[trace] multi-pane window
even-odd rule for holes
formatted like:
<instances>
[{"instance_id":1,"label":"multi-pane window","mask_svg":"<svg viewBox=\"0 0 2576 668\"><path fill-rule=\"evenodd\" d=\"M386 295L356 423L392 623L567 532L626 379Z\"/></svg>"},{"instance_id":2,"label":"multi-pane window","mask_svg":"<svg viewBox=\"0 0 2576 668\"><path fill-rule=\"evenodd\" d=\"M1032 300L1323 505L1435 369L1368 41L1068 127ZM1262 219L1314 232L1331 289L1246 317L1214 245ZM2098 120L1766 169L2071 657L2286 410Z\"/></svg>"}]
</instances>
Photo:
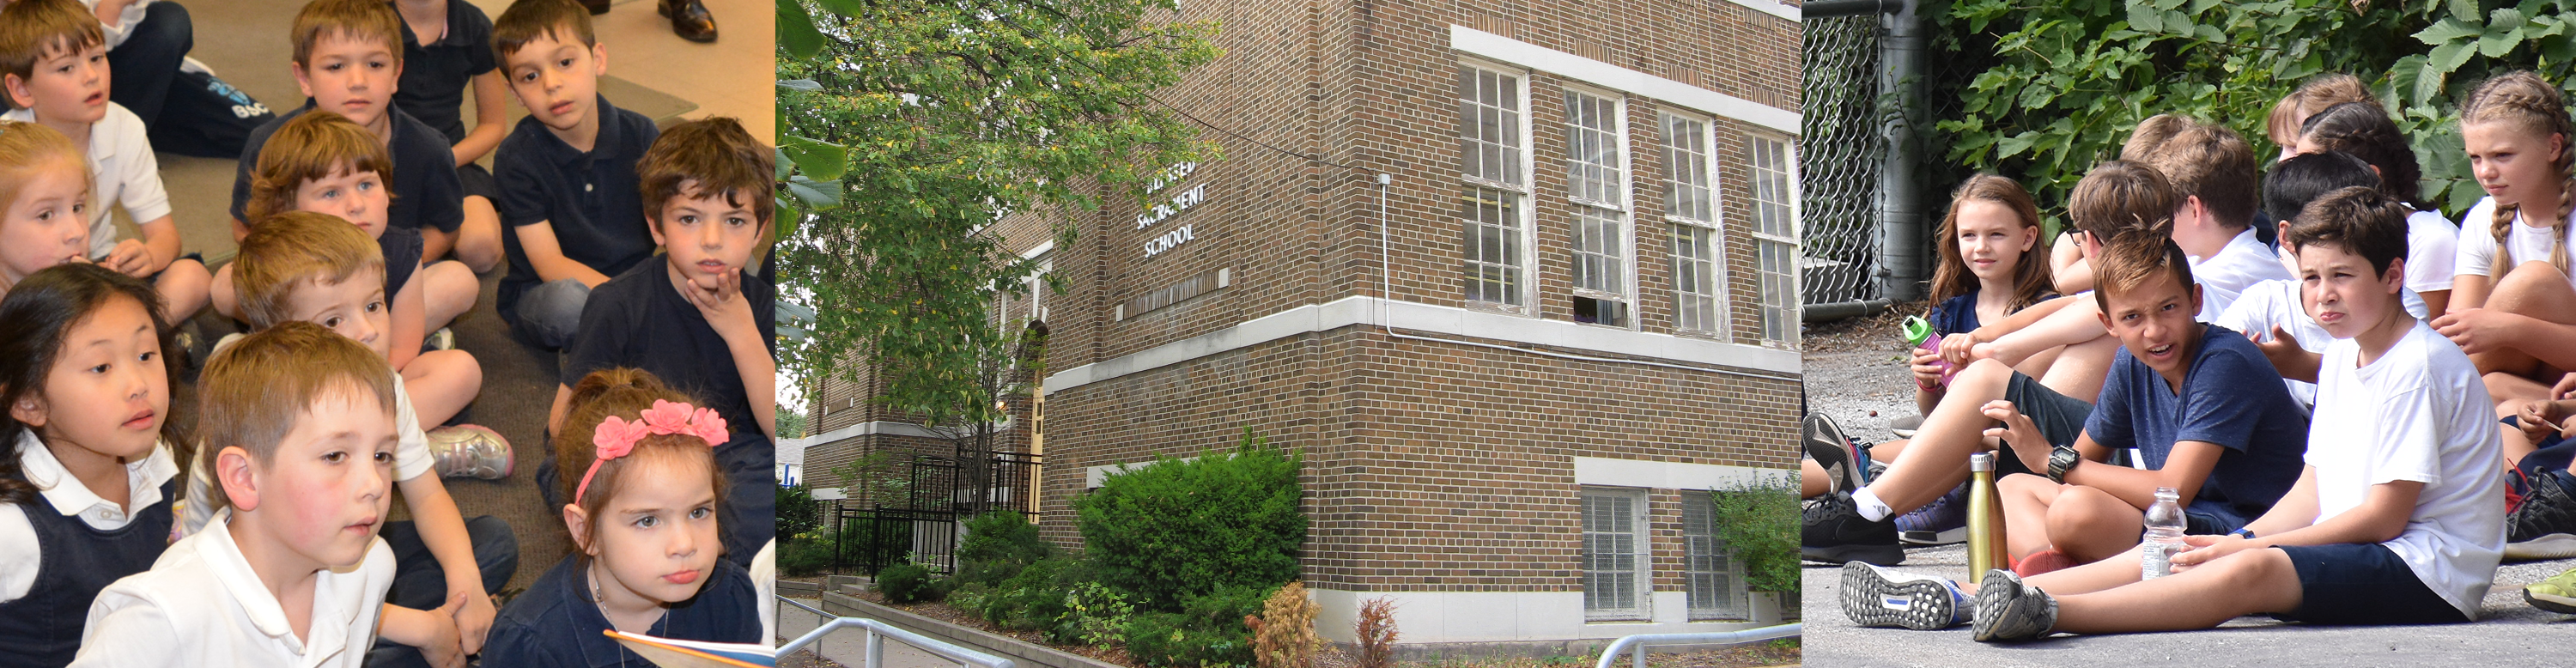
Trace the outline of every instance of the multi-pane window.
<instances>
[{"instance_id":1,"label":"multi-pane window","mask_svg":"<svg viewBox=\"0 0 2576 668\"><path fill-rule=\"evenodd\" d=\"M1522 253L1521 194L1503 189L1468 186L1462 197L1461 214L1464 224L1466 253L1464 285L1467 301L1518 305L1522 289L1522 268L1519 262Z\"/></svg>"},{"instance_id":2,"label":"multi-pane window","mask_svg":"<svg viewBox=\"0 0 2576 668\"><path fill-rule=\"evenodd\" d=\"M1757 248L1762 338L1766 344L1790 346L1797 344L1799 303L1797 258L1799 245L1793 149L1788 138L1752 134L1746 146L1753 190L1754 234Z\"/></svg>"},{"instance_id":3,"label":"multi-pane window","mask_svg":"<svg viewBox=\"0 0 2576 668\"><path fill-rule=\"evenodd\" d=\"M1517 307L1525 304L1526 282L1526 145L1523 129L1523 79L1519 75L1463 64L1459 68L1460 135L1462 184L1460 203L1463 254L1462 271L1463 291L1468 302Z\"/></svg>"},{"instance_id":4,"label":"multi-pane window","mask_svg":"<svg viewBox=\"0 0 2576 668\"><path fill-rule=\"evenodd\" d=\"M1645 503L1641 489L1587 489L1581 493L1583 545L1582 562L1585 613L1588 619L1646 619L1652 593L1643 586L1651 569L1643 515Z\"/></svg>"},{"instance_id":5,"label":"multi-pane window","mask_svg":"<svg viewBox=\"0 0 2576 668\"><path fill-rule=\"evenodd\" d=\"M1628 325L1627 222L1624 161L1621 145L1621 100L1570 89L1566 92L1567 186L1575 215L1573 235L1573 308L1576 321L1615 325Z\"/></svg>"},{"instance_id":6,"label":"multi-pane window","mask_svg":"<svg viewBox=\"0 0 2576 668\"><path fill-rule=\"evenodd\" d=\"M1687 611L1690 619L1744 619L1748 615L1747 594L1742 578L1741 564L1732 558L1731 550L1716 536L1713 499L1707 492L1683 490L1683 515L1686 549Z\"/></svg>"},{"instance_id":7,"label":"multi-pane window","mask_svg":"<svg viewBox=\"0 0 2576 668\"><path fill-rule=\"evenodd\" d=\"M1665 114L1664 149L1666 218L1671 224L1676 330L1714 332L1721 330L1717 271L1720 265L1716 258L1717 220L1709 124L1701 119Z\"/></svg>"}]
</instances>

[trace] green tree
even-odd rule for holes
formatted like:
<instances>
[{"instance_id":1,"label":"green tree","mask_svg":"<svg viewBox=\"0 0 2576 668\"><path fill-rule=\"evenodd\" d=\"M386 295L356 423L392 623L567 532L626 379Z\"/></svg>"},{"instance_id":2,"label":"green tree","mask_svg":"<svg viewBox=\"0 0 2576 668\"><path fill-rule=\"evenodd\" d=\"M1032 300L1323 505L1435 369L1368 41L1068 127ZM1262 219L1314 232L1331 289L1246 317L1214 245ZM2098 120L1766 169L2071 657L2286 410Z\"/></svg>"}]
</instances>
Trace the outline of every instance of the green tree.
<instances>
[{"instance_id":1,"label":"green tree","mask_svg":"<svg viewBox=\"0 0 2576 668\"><path fill-rule=\"evenodd\" d=\"M2264 123L2271 105L2309 78L2329 71L2355 74L2371 85L2411 138L2424 170L2424 203L2457 215L2484 194L2469 177L2456 126L2456 98L2491 72L2527 67L2568 86L2576 49L2568 14L2576 2L2538 0L2510 3L2469 0L2277 0L2250 2L2207 0L2134 0L2124 3L2036 3L2018 0L1960 0L1934 13L1938 47L1956 57L1936 58L1926 86L1936 100L1954 91L1956 104L1936 113L1937 129L1923 138L1955 164L1929 173L1941 192L1971 170L1993 170L2021 180L2048 210L2060 210L2073 185L2097 161L2111 159L2139 121L2159 113L2176 113L2226 125L2245 137L2264 158L2279 150L2266 138Z\"/></svg>"},{"instance_id":2,"label":"green tree","mask_svg":"<svg viewBox=\"0 0 2576 668\"><path fill-rule=\"evenodd\" d=\"M1747 585L1755 591L1783 592L1792 603L1801 589L1801 559L1795 542L1799 527L1800 508L1796 490L1785 482L1744 483L1732 489L1712 489L1714 531L1736 558L1745 565Z\"/></svg>"},{"instance_id":3,"label":"green tree","mask_svg":"<svg viewBox=\"0 0 2576 668\"><path fill-rule=\"evenodd\" d=\"M1168 165L1214 158L1215 149L1151 96L1217 55L1213 23L1176 21L1173 0L779 0L781 199L802 221L782 238L783 284L798 286L813 315L811 336L782 352L789 368L816 378L836 371L855 380L854 362L877 369L885 390L872 400L935 425L985 423L1000 418L991 384L977 382L986 361L1006 358L1008 341L991 319L995 296L1019 290L1036 265L1005 250L1006 241L980 231L1004 215L1023 212L1052 218L1060 244L1071 243L1071 217L1111 198L1143 199L1143 184Z\"/></svg>"}]
</instances>

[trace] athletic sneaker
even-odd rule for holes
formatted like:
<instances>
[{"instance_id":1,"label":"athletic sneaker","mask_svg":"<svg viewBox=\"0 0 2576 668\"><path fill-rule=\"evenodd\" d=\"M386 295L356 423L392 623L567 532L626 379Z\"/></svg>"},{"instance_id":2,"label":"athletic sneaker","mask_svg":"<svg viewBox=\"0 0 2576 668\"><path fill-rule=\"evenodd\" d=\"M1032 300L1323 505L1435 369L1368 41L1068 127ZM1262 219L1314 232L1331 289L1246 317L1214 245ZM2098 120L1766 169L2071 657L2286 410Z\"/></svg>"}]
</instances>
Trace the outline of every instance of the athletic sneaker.
<instances>
[{"instance_id":1,"label":"athletic sneaker","mask_svg":"<svg viewBox=\"0 0 2576 668\"><path fill-rule=\"evenodd\" d=\"M429 334L424 340L424 351L437 350L452 350L456 348L455 335L452 328L443 327L438 330Z\"/></svg>"},{"instance_id":2,"label":"athletic sneaker","mask_svg":"<svg viewBox=\"0 0 2576 668\"><path fill-rule=\"evenodd\" d=\"M2018 576L2026 578L2079 565L2061 551L2053 547L2029 555L2014 563L2011 570Z\"/></svg>"},{"instance_id":3,"label":"athletic sneaker","mask_svg":"<svg viewBox=\"0 0 2576 668\"><path fill-rule=\"evenodd\" d=\"M1910 439L1914 437L1925 420L1923 415L1911 415L1893 419L1890 424L1890 430L1897 437Z\"/></svg>"},{"instance_id":4,"label":"athletic sneaker","mask_svg":"<svg viewBox=\"0 0 2576 668\"><path fill-rule=\"evenodd\" d=\"M2503 556L2507 559L2522 560L2576 557L2576 474L2566 470L2556 470L2531 480L2530 492L2508 516L2508 541Z\"/></svg>"},{"instance_id":5,"label":"athletic sneaker","mask_svg":"<svg viewBox=\"0 0 2576 668\"><path fill-rule=\"evenodd\" d=\"M1962 484L1943 496L1913 511L1896 516L1896 524L1901 542L1917 545L1945 545L1967 542L1966 518L1968 487Z\"/></svg>"},{"instance_id":6,"label":"athletic sneaker","mask_svg":"<svg viewBox=\"0 0 2576 668\"><path fill-rule=\"evenodd\" d=\"M1898 541L1895 525L1892 520L1869 521L1861 515L1849 493L1839 491L1806 502L1802 512L1802 531L1801 554L1806 560L1837 564L1855 561L1891 566L1903 562L1904 552Z\"/></svg>"},{"instance_id":7,"label":"athletic sneaker","mask_svg":"<svg viewBox=\"0 0 2576 668\"><path fill-rule=\"evenodd\" d=\"M1981 642L2036 640L2052 633L2058 614L2058 603L2044 591L2028 585L2010 570L1994 569L1985 575L1975 596L1976 610L1973 617L1972 631L1974 639Z\"/></svg>"},{"instance_id":8,"label":"athletic sneaker","mask_svg":"<svg viewBox=\"0 0 2576 668\"><path fill-rule=\"evenodd\" d=\"M2523 596L2530 605L2543 610L2565 614L2576 614L2576 569L2572 569L2526 587Z\"/></svg>"},{"instance_id":9,"label":"athletic sneaker","mask_svg":"<svg viewBox=\"0 0 2576 668\"><path fill-rule=\"evenodd\" d=\"M507 477L515 467L511 446L501 435L485 427L469 424L443 427L427 431L427 448L433 457L436 471L444 478L471 477L489 480L495 480Z\"/></svg>"},{"instance_id":10,"label":"athletic sneaker","mask_svg":"<svg viewBox=\"0 0 2576 668\"><path fill-rule=\"evenodd\" d=\"M1952 582L1946 579L1886 569L1862 562L1849 562L1843 568L1839 602L1847 618L1860 627L1901 627L1918 630L1939 630L1970 621L1963 615L1971 610L1966 595Z\"/></svg>"},{"instance_id":11,"label":"athletic sneaker","mask_svg":"<svg viewBox=\"0 0 2576 668\"><path fill-rule=\"evenodd\" d=\"M1846 492L1857 489L1867 482L1861 478L1861 472L1866 465L1865 456L1830 417L1820 413L1812 413L1805 418L1802 425L1802 443L1807 455L1826 471L1829 492Z\"/></svg>"}]
</instances>

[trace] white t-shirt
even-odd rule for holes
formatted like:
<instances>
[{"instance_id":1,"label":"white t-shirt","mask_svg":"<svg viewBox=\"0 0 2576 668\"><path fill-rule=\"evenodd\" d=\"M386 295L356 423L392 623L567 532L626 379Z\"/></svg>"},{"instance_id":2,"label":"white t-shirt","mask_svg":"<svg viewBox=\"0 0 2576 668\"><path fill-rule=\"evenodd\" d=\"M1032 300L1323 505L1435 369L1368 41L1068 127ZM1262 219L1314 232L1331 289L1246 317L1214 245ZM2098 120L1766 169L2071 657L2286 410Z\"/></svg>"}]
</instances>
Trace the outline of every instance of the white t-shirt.
<instances>
[{"instance_id":1,"label":"white t-shirt","mask_svg":"<svg viewBox=\"0 0 2576 668\"><path fill-rule=\"evenodd\" d=\"M395 481L406 481L429 472L435 462L426 447L425 433L420 426L401 376L397 373L393 378L398 442L395 457ZM181 535L194 535L206 525L215 512L206 504L198 501L205 498L209 487L213 484L210 472L205 470L201 456L190 463L187 490L177 526Z\"/></svg>"},{"instance_id":2,"label":"white t-shirt","mask_svg":"<svg viewBox=\"0 0 2576 668\"><path fill-rule=\"evenodd\" d=\"M2436 211L2415 211L2407 217L2408 228L2405 284L2410 292L2445 291L2452 288L2461 229Z\"/></svg>"},{"instance_id":3,"label":"white t-shirt","mask_svg":"<svg viewBox=\"0 0 2576 668\"><path fill-rule=\"evenodd\" d=\"M139 117L120 105L110 101L103 118L93 124L86 157L96 183L91 209L90 255L93 260L105 257L117 244L117 234L112 221L110 204L121 204L136 223L146 223L171 214L171 207L158 171L157 160L147 139L147 129ZM36 122L32 109L20 109L0 114L0 119L27 122Z\"/></svg>"},{"instance_id":4,"label":"white t-shirt","mask_svg":"<svg viewBox=\"0 0 2576 668\"><path fill-rule=\"evenodd\" d=\"M2203 322L2212 322L2251 285L2266 280L2287 280L2293 277L2277 260L2272 250L2261 242L2252 229L2247 228L2234 237L2217 253L2207 258L2189 257L2193 279L2201 286L2203 307L2194 319Z\"/></svg>"},{"instance_id":5,"label":"white t-shirt","mask_svg":"<svg viewBox=\"0 0 2576 668\"><path fill-rule=\"evenodd\" d=\"M2464 215L2460 223L2454 275L2488 276L2495 260L2497 245L2492 232L2493 213L2496 205L2492 197L2483 198ZM2506 245L2513 263L2537 261L2546 262L2551 256L2552 234L2547 226L2533 227L2530 215L2519 215L2508 234ZM2570 224L2562 241L2576 244L2576 224ZM2570 222L2576 223L2576 213L2571 213Z\"/></svg>"},{"instance_id":6,"label":"white t-shirt","mask_svg":"<svg viewBox=\"0 0 2576 668\"><path fill-rule=\"evenodd\" d=\"M215 516L217 530L200 532L174 543L149 571L122 578L105 588L89 608L82 645L71 666L82 668L197 666L264 666L310 668L360 668L373 642L380 610L396 571L394 555L382 538L374 538L362 562L344 571L324 570L316 573L308 627L300 643L281 603L251 568L229 531L219 529L232 518L229 509Z\"/></svg>"},{"instance_id":7,"label":"white t-shirt","mask_svg":"<svg viewBox=\"0 0 2576 668\"><path fill-rule=\"evenodd\" d=\"M2338 340L2322 354L2315 420L2311 420L2305 463L2316 468L2319 522L2360 506L2373 485L2395 481L2417 481L2425 485L2399 537L2382 543L2405 562L2426 587L2456 607L2474 621L2496 573L2506 536L2500 441L2492 403L2479 373L2464 352L2420 320L2371 366L2356 369L2359 347L2354 340Z\"/></svg>"},{"instance_id":8,"label":"white t-shirt","mask_svg":"<svg viewBox=\"0 0 2576 668\"><path fill-rule=\"evenodd\" d=\"M22 432L18 444L20 470L24 476L56 510L67 516L77 515L86 526L106 532L123 528L138 518L126 509L146 508L162 501L160 487L178 473L174 458L167 445L159 442L145 460L126 464L129 502L125 507L106 501L69 473L32 432ZM30 592L42 564L42 555L32 523L26 514L31 507L0 503L0 604L22 598Z\"/></svg>"}]
</instances>

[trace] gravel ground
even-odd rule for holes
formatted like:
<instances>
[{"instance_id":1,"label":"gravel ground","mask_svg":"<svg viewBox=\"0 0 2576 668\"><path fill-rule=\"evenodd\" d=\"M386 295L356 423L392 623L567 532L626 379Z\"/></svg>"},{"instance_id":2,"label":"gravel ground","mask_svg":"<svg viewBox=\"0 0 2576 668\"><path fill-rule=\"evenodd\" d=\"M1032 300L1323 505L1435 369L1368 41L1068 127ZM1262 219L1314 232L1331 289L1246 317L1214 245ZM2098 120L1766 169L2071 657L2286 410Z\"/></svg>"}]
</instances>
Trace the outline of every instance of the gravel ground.
<instances>
[{"instance_id":1,"label":"gravel ground","mask_svg":"<svg viewBox=\"0 0 2576 668\"><path fill-rule=\"evenodd\" d=\"M2530 665L2532 657L2561 656L2576 645L2576 618L2531 609L2521 598L2521 587L2576 566L2576 559L2507 564L2499 570L2479 622L2459 625L2402 627L2315 627L2250 616L2209 631L2113 636L2058 637L2048 642L2023 645L1991 645L1972 641L1965 628L1935 632L1854 628L1839 611L1839 569L1810 563L1804 577L1805 639L1818 666L2123 666L2188 662L2195 666L2344 665L2348 666L2443 665ZM1855 439L1890 439L1887 422L1915 411L1896 324L1902 313L1919 311L1920 304L1892 309L1889 314L1808 328L1804 370L1811 410L1831 414ZM1904 569L1951 577L1965 576L1965 549L1959 546L1909 549Z\"/></svg>"}]
</instances>

